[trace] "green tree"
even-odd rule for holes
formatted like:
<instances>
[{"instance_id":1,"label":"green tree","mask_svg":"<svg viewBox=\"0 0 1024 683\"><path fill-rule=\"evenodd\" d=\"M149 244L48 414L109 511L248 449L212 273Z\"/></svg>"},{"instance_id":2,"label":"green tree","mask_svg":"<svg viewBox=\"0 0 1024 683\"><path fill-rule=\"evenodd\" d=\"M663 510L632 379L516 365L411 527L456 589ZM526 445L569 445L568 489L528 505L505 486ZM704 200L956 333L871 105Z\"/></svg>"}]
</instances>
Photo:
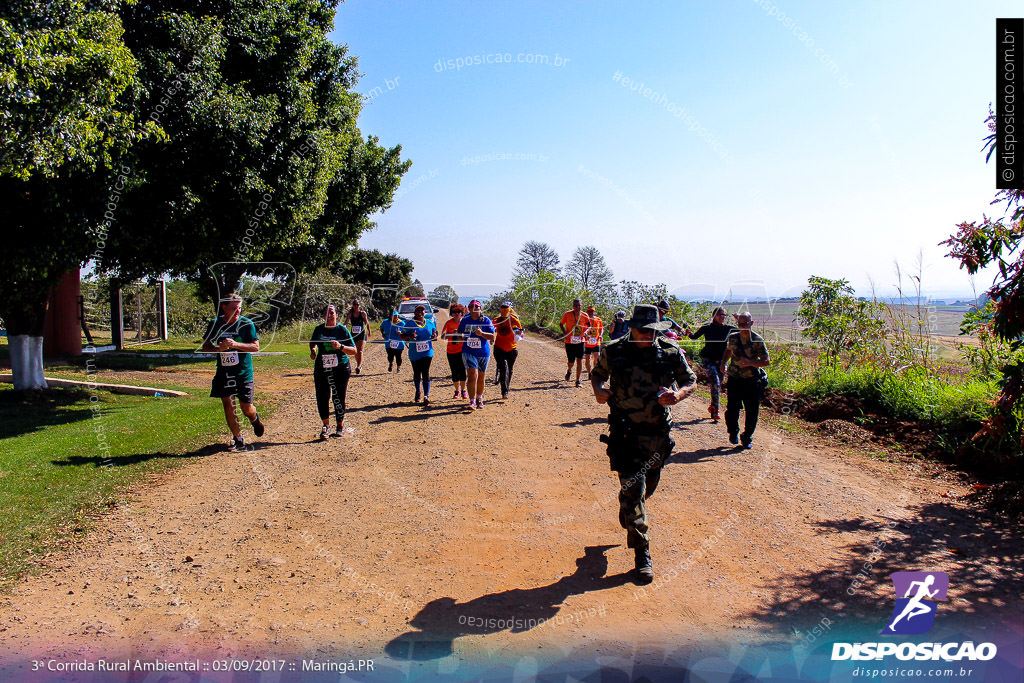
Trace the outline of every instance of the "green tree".
<instances>
[{"instance_id":1,"label":"green tree","mask_svg":"<svg viewBox=\"0 0 1024 683\"><path fill-rule=\"evenodd\" d=\"M532 276L522 275L513 279L508 297L513 301L525 324L528 321L551 331L559 331L559 324L562 313L570 308L572 300L579 295L579 288L576 283L549 270L543 270Z\"/></svg>"},{"instance_id":2,"label":"green tree","mask_svg":"<svg viewBox=\"0 0 1024 683\"><path fill-rule=\"evenodd\" d=\"M123 43L117 2L47 1L4 3L0 21L0 222L5 228L5 246L0 252L0 315L7 326L15 384L18 389L45 388L42 369L42 337L48 291L69 271L89 260L103 234L99 226L103 216L109 173L119 154L141 140L161 138L159 126L140 117L136 105L140 91L137 60Z\"/></svg>"},{"instance_id":3,"label":"green tree","mask_svg":"<svg viewBox=\"0 0 1024 683\"><path fill-rule=\"evenodd\" d=\"M454 288L449 285L440 285L432 290L427 295L428 300L435 306L442 307L448 307L449 305L458 301L458 295Z\"/></svg>"},{"instance_id":4,"label":"green tree","mask_svg":"<svg viewBox=\"0 0 1024 683\"><path fill-rule=\"evenodd\" d=\"M362 99L353 89L357 78L356 63L345 47L330 43L336 2L229 0L197 9L193 3L168 0L122 6L126 45L138 56L147 93L140 106L166 130L168 139L144 141L133 148L129 164L133 170L102 260L102 266L123 281L162 271L204 281L212 263L231 262L238 265L222 268L220 288L232 290L250 262L288 262L308 272L335 264L363 232L375 226L370 216L391 206L393 194L410 163L400 160L400 147L383 148L375 137L364 138L356 124Z\"/></svg>"},{"instance_id":5,"label":"green tree","mask_svg":"<svg viewBox=\"0 0 1024 683\"><path fill-rule=\"evenodd\" d=\"M862 357L879 342L885 329L883 317L884 308L883 304L857 299L848 281L844 279L835 280L813 275L808 281L808 288L802 292L795 315L802 326L802 334L821 346L824 361L827 366L834 367L838 364L840 354L847 351L854 360Z\"/></svg>"},{"instance_id":6,"label":"green tree","mask_svg":"<svg viewBox=\"0 0 1024 683\"><path fill-rule=\"evenodd\" d=\"M977 322L983 325L996 337L1009 345L1009 355L1001 369L1000 392L996 401L995 414L985 422L978 436L997 449L1010 449L1021 455L1024 450L1024 364L1020 352L1024 347L1024 211L1024 190L1000 190L993 203L1004 204L1004 217L994 221L984 215L981 221L961 222L956 233L941 243L951 248L947 255L960 261L961 267L974 274L985 268L994 267L995 275L991 286L986 293L992 303ZM990 110L987 122L990 134L986 139L987 161L997 150L995 115Z\"/></svg>"},{"instance_id":7,"label":"green tree","mask_svg":"<svg viewBox=\"0 0 1024 683\"><path fill-rule=\"evenodd\" d=\"M397 307L398 303L412 284L410 277L414 266L412 261L392 253L385 254L377 250L352 249L347 252L337 269L342 278L347 282L356 285L361 285L371 292L371 299L368 307L371 317L381 317Z\"/></svg>"},{"instance_id":8,"label":"green tree","mask_svg":"<svg viewBox=\"0 0 1024 683\"><path fill-rule=\"evenodd\" d=\"M616 304L627 312L627 317L631 314L632 308L638 304L655 304L667 296L667 288L665 284L661 283L650 285L634 280L622 280L618 286L616 296Z\"/></svg>"},{"instance_id":9,"label":"green tree","mask_svg":"<svg viewBox=\"0 0 1024 683\"><path fill-rule=\"evenodd\" d=\"M356 125L362 99L355 91L356 60L326 38L333 27L335 2L306 0L229 0L211 5L169 0L144 3L72 0L45 2L5 3L0 22L0 111L5 147L0 161L0 217L12 236L0 258L6 277L0 286L0 312L12 337L12 362L18 387L42 386L41 338L47 292L64 272L95 258L97 270L111 275L115 284L164 272L203 283L208 297L217 288L207 274L216 262L236 263L221 270L220 289L232 289L246 271L246 261L283 261L314 269L338 261L361 233L373 227L372 214L387 209L409 162L400 160L400 147L384 148L374 136L364 138Z\"/></svg>"}]
</instances>

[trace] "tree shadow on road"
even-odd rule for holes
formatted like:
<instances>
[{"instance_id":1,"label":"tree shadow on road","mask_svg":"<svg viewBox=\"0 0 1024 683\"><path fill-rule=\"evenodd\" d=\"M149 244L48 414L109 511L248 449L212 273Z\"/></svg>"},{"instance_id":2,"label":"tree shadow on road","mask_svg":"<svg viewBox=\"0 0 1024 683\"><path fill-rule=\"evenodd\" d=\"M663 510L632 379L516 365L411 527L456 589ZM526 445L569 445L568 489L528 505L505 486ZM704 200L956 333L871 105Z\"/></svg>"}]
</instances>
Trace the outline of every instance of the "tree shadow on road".
<instances>
[{"instance_id":1,"label":"tree shadow on road","mask_svg":"<svg viewBox=\"0 0 1024 683\"><path fill-rule=\"evenodd\" d=\"M1007 520L980 510L966 510L943 502L920 505L908 520L879 516L874 519L857 518L829 520L816 525L821 534L858 533L860 539L836 550L840 558L826 566L810 568L804 573L787 577L782 587L776 583L765 587L769 595L762 607L745 616L765 623L775 630L787 623L795 633L807 632L826 617L834 631L868 626L881 629L894 603L893 587L888 575L898 571L931 571L945 569L949 575L949 602L940 604L937 611L956 617L956 624L972 623L984 628L1000 629L1000 621L1010 623L1010 612L1018 613L1024 582L1020 569L1024 554L1020 531Z\"/></svg>"},{"instance_id":2,"label":"tree shadow on road","mask_svg":"<svg viewBox=\"0 0 1024 683\"><path fill-rule=\"evenodd\" d=\"M467 635L485 635L508 630L512 633L520 633L543 626L558 614L564 601L572 595L618 587L630 582L632 578L631 571L607 577L608 561L604 553L615 545L586 546L584 555L576 560L576 571L552 584L528 589L515 589L489 594L461 603L450 597L437 598L426 605L408 622L418 630L405 633L390 641L383 649L394 659L419 661L442 658L452 654L455 639ZM561 618L583 622L586 618L598 618L604 606L600 610L593 608L568 615Z\"/></svg>"}]
</instances>

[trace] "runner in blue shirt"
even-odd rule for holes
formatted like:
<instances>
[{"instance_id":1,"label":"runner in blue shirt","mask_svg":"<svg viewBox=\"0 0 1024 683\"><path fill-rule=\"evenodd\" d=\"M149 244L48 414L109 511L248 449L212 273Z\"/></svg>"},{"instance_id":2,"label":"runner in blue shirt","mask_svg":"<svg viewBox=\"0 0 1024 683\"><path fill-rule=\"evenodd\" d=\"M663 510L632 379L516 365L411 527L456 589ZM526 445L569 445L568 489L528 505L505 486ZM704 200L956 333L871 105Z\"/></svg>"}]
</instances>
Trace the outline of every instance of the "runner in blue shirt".
<instances>
[{"instance_id":1,"label":"runner in blue shirt","mask_svg":"<svg viewBox=\"0 0 1024 683\"><path fill-rule=\"evenodd\" d=\"M496 339L496 329L491 319L482 314L482 303L474 299L468 306L469 314L459 322L458 332L466 336L463 348L463 359L467 370L469 394L469 409L483 409L482 395L484 390L485 374L490 354L490 343Z\"/></svg>"},{"instance_id":2,"label":"runner in blue shirt","mask_svg":"<svg viewBox=\"0 0 1024 683\"><path fill-rule=\"evenodd\" d=\"M382 322L379 329L384 340L388 362L388 372L391 372L394 364L398 364L396 372L400 372L402 361L402 352L405 348L405 343L401 337L401 329L403 326L403 322L397 311L394 311L389 319Z\"/></svg>"},{"instance_id":3,"label":"runner in blue shirt","mask_svg":"<svg viewBox=\"0 0 1024 683\"><path fill-rule=\"evenodd\" d=\"M432 341L437 338L436 322L425 319L425 306L419 304L414 311L414 318L405 322L402 329L401 338L408 343L409 356L413 369L414 386L416 391L414 401L418 403L421 396L421 381L423 390L423 406L429 405L430 380L429 371L433 355Z\"/></svg>"}]
</instances>

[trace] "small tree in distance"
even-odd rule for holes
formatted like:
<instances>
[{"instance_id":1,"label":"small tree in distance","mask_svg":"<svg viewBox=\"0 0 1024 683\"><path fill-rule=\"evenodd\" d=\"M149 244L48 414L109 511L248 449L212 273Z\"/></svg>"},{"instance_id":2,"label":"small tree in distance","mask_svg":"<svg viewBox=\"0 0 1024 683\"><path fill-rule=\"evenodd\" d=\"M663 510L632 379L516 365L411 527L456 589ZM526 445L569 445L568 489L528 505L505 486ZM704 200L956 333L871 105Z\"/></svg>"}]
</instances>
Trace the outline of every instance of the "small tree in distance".
<instances>
[{"instance_id":1,"label":"small tree in distance","mask_svg":"<svg viewBox=\"0 0 1024 683\"><path fill-rule=\"evenodd\" d=\"M589 245L577 248L569 262L564 267L564 274L578 284L582 290L586 291L598 298L602 298L614 290L614 276L601 253L596 247Z\"/></svg>"},{"instance_id":2,"label":"small tree in distance","mask_svg":"<svg viewBox=\"0 0 1024 683\"><path fill-rule=\"evenodd\" d=\"M558 273L560 260L554 249L546 243L534 241L527 241L520 250L513 275L513 279L523 277L534 277L544 272Z\"/></svg>"},{"instance_id":3,"label":"small tree in distance","mask_svg":"<svg viewBox=\"0 0 1024 683\"><path fill-rule=\"evenodd\" d=\"M795 316L802 326L802 334L821 346L824 363L830 367L836 367L842 352L850 352L852 360L863 357L873 345L879 341L885 329L885 324L882 315L885 305L871 301L858 300L854 295L854 291L846 279L832 280L818 276L811 276L808 281L808 288L802 292Z\"/></svg>"}]
</instances>

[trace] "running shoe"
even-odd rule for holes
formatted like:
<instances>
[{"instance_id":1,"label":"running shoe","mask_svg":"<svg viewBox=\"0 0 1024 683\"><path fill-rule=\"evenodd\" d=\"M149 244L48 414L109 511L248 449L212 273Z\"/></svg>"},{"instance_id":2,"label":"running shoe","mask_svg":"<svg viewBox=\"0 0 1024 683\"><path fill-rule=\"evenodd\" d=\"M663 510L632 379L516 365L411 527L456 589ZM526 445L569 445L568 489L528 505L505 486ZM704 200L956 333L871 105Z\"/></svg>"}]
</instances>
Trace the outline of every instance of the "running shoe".
<instances>
[{"instance_id":1,"label":"running shoe","mask_svg":"<svg viewBox=\"0 0 1024 683\"><path fill-rule=\"evenodd\" d=\"M430 401L429 396L426 396L426 394L423 398L423 404L424 406L429 405Z\"/></svg>"},{"instance_id":2,"label":"running shoe","mask_svg":"<svg viewBox=\"0 0 1024 683\"><path fill-rule=\"evenodd\" d=\"M326 424L322 426L319 436L319 440L324 440L328 438L329 434L329 428Z\"/></svg>"},{"instance_id":3,"label":"running shoe","mask_svg":"<svg viewBox=\"0 0 1024 683\"><path fill-rule=\"evenodd\" d=\"M231 446L230 444L229 450L232 452L245 451L245 446L244 441L242 437L233 438Z\"/></svg>"},{"instance_id":4,"label":"running shoe","mask_svg":"<svg viewBox=\"0 0 1024 683\"><path fill-rule=\"evenodd\" d=\"M734 445L738 445L739 443L739 439L737 434L729 434L729 442Z\"/></svg>"},{"instance_id":5,"label":"running shoe","mask_svg":"<svg viewBox=\"0 0 1024 683\"><path fill-rule=\"evenodd\" d=\"M460 392L457 390L455 390L453 395L453 399L457 399L460 398Z\"/></svg>"},{"instance_id":6,"label":"running shoe","mask_svg":"<svg viewBox=\"0 0 1024 683\"><path fill-rule=\"evenodd\" d=\"M503 400L507 400L508 396L508 394L507 393L503 393L501 396L502 401Z\"/></svg>"},{"instance_id":7,"label":"running shoe","mask_svg":"<svg viewBox=\"0 0 1024 683\"><path fill-rule=\"evenodd\" d=\"M252 423L254 433L256 437L262 437L265 432L265 427L258 415L257 415Z\"/></svg>"},{"instance_id":8,"label":"running shoe","mask_svg":"<svg viewBox=\"0 0 1024 683\"><path fill-rule=\"evenodd\" d=\"M467 391L463 390L461 393L461 398L465 399L469 397L468 396Z\"/></svg>"},{"instance_id":9,"label":"running shoe","mask_svg":"<svg viewBox=\"0 0 1024 683\"><path fill-rule=\"evenodd\" d=\"M389 365L388 367L388 371L389 373L392 372L393 368L393 365Z\"/></svg>"},{"instance_id":10,"label":"running shoe","mask_svg":"<svg viewBox=\"0 0 1024 683\"><path fill-rule=\"evenodd\" d=\"M575 386L577 387L581 387L582 385L581 380L577 379L575 382Z\"/></svg>"},{"instance_id":11,"label":"running shoe","mask_svg":"<svg viewBox=\"0 0 1024 683\"><path fill-rule=\"evenodd\" d=\"M339 438L343 436L344 432L344 428L343 424L338 424L334 433L331 434L331 437L335 438Z\"/></svg>"},{"instance_id":12,"label":"running shoe","mask_svg":"<svg viewBox=\"0 0 1024 683\"><path fill-rule=\"evenodd\" d=\"M361 371L361 367L357 367L355 370L355 374L359 375Z\"/></svg>"},{"instance_id":13,"label":"running shoe","mask_svg":"<svg viewBox=\"0 0 1024 683\"><path fill-rule=\"evenodd\" d=\"M570 379L571 374L571 370L567 370L565 374L565 381L569 381Z\"/></svg>"},{"instance_id":14,"label":"running shoe","mask_svg":"<svg viewBox=\"0 0 1024 683\"><path fill-rule=\"evenodd\" d=\"M478 410L483 408L484 406L482 399L482 398L478 397L476 400L476 406Z\"/></svg>"}]
</instances>

